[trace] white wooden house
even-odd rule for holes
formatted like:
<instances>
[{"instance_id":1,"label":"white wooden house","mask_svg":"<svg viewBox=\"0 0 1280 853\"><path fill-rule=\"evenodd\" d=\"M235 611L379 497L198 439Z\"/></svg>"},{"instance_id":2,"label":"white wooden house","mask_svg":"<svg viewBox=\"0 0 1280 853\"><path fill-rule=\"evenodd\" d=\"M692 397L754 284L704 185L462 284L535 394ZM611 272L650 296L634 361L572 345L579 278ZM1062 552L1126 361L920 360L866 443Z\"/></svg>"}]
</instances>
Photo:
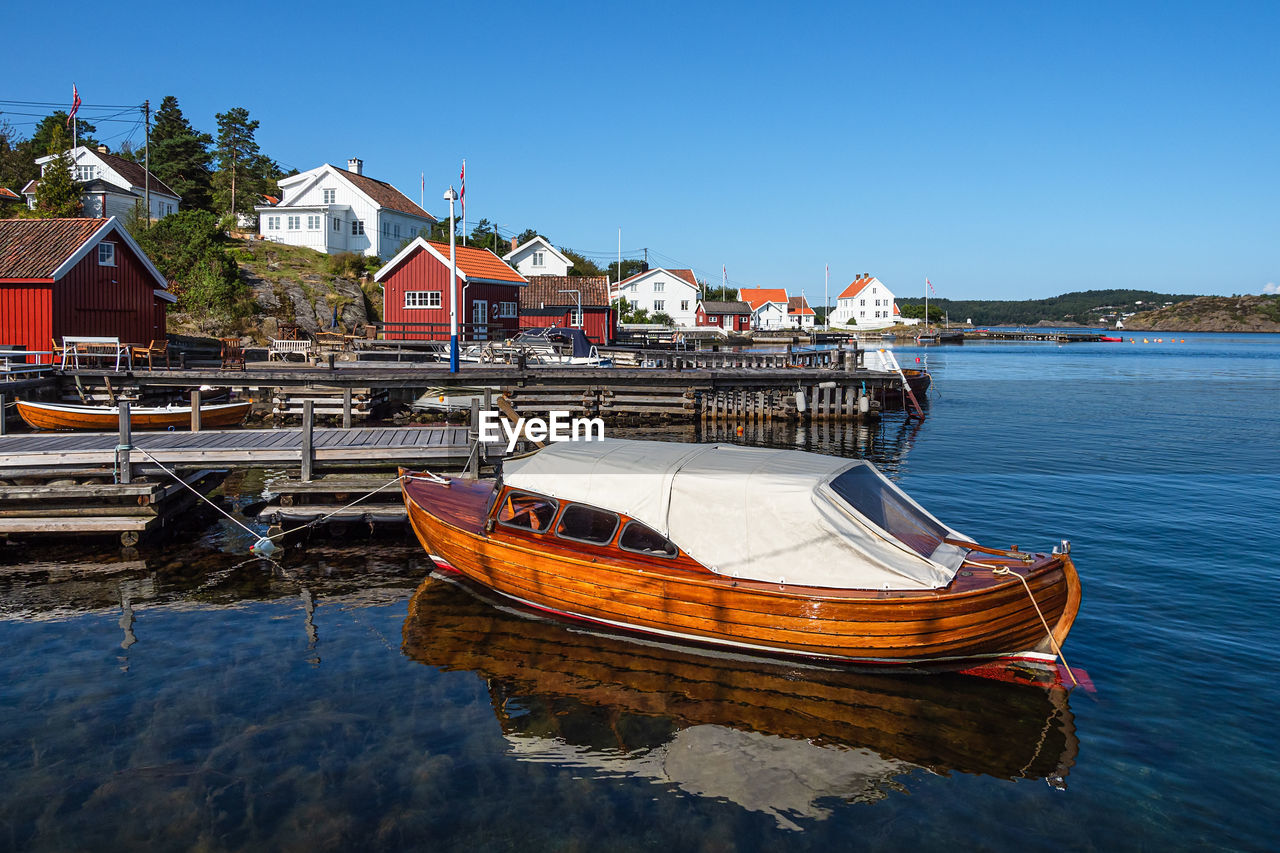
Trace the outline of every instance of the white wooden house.
<instances>
[{"instance_id":1,"label":"white wooden house","mask_svg":"<svg viewBox=\"0 0 1280 853\"><path fill-rule=\"evenodd\" d=\"M408 241L418 236L420 230L437 222L433 217L390 184L364 175L362 160L352 158L345 170L329 164L277 181L282 195L277 205L257 205L259 234L262 238L291 245L304 246L329 254L352 252L389 259Z\"/></svg>"},{"instance_id":2,"label":"white wooden house","mask_svg":"<svg viewBox=\"0 0 1280 853\"><path fill-rule=\"evenodd\" d=\"M752 328L758 330L774 330L789 327L788 312L789 297L783 288L740 288L738 297L752 307Z\"/></svg>"},{"instance_id":3,"label":"white wooden house","mask_svg":"<svg viewBox=\"0 0 1280 853\"><path fill-rule=\"evenodd\" d=\"M655 268L632 276L615 286L610 298L624 298L632 307L646 309L650 315L661 312L670 316L676 326L694 328L697 324L697 308L699 297L699 286L692 270Z\"/></svg>"},{"instance_id":4,"label":"white wooden house","mask_svg":"<svg viewBox=\"0 0 1280 853\"><path fill-rule=\"evenodd\" d=\"M175 192L157 178L138 163L109 153L104 145L96 148L78 146L69 150L74 180L80 184L83 209L82 216L86 218L109 218L113 216L125 220L137 206L143 204L149 189L150 203L150 219L157 220L178 211L181 199ZM21 190L30 208L34 209L36 189L40 181L32 180ZM35 159L43 174L55 158L50 155Z\"/></svg>"},{"instance_id":5,"label":"white wooden house","mask_svg":"<svg viewBox=\"0 0 1280 853\"><path fill-rule=\"evenodd\" d=\"M513 242L512 250L501 258L524 276L567 276L573 265L571 261L540 235L518 246Z\"/></svg>"},{"instance_id":6,"label":"white wooden house","mask_svg":"<svg viewBox=\"0 0 1280 853\"><path fill-rule=\"evenodd\" d=\"M852 281L838 297L829 322L834 325L848 325L866 329L884 328L895 324L899 315L895 302L895 295L880 281L866 272Z\"/></svg>"}]
</instances>

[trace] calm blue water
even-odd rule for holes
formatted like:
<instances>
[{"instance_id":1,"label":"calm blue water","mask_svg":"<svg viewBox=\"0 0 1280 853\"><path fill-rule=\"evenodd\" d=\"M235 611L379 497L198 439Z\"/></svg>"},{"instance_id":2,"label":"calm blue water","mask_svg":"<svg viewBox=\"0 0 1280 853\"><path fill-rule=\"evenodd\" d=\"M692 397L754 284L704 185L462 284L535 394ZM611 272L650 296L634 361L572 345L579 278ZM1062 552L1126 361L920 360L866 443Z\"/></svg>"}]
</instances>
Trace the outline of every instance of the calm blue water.
<instances>
[{"instance_id":1,"label":"calm blue water","mask_svg":"<svg viewBox=\"0 0 1280 853\"><path fill-rule=\"evenodd\" d=\"M925 357L937 383L923 425L891 415L878 427L746 428L741 441L799 445L873 459L947 523L988 543L1043 549L1068 537L1084 583L1084 605L1064 651L1097 687L1064 695L959 676L913 678L832 673L719 659L588 635L502 613L439 581L422 584L428 565L413 542L319 539L271 564L243 559L248 540L213 522L178 545L143 553L0 546L0 849L545 849L568 850L898 849L1085 850L1275 849L1276 734L1280 516L1280 336L1186 335L1159 345L1128 333L1124 344L988 344L896 350L904 363Z\"/></svg>"}]
</instances>

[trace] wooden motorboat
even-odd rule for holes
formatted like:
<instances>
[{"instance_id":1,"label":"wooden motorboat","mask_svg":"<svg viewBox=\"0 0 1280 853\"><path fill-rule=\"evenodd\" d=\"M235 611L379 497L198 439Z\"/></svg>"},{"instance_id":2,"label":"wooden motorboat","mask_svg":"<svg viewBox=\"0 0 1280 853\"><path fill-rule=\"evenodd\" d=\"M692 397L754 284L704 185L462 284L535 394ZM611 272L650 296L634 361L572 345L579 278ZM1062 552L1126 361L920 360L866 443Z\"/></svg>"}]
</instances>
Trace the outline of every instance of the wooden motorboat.
<instances>
[{"instance_id":1,"label":"wooden motorboat","mask_svg":"<svg viewBox=\"0 0 1280 853\"><path fill-rule=\"evenodd\" d=\"M646 748L662 748L682 731L707 726L754 734L817 749L872 750L879 756L942 774L960 772L1006 778L1041 778L1058 784L1074 764L1079 746L1067 691L1057 685L1030 687L959 675L915 679L829 667L807 667L738 654L709 653L662 642L634 642L618 634L562 625L525 610L492 606L496 598L432 576L415 591L403 629L402 647L407 658L448 671L475 673L487 681L494 711L505 735L571 743L593 753L641 757Z\"/></svg>"},{"instance_id":2,"label":"wooden motorboat","mask_svg":"<svg viewBox=\"0 0 1280 853\"><path fill-rule=\"evenodd\" d=\"M119 406L101 406L41 403L17 400L16 407L21 417L32 428L48 430L69 430L110 431L118 428L120 418ZM130 422L133 429L147 430L190 428L192 410L190 404L159 407L130 406ZM229 427L239 425L251 410L252 402L244 401L224 404L201 404L200 411L201 426L205 428Z\"/></svg>"},{"instance_id":3,"label":"wooden motorboat","mask_svg":"<svg viewBox=\"0 0 1280 853\"><path fill-rule=\"evenodd\" d=\"M466 480L406 475L402 490L415 533L438 566L525 605L565 617L676 640L764 654L856 664L962 668L985 659L1008 658L1052 666L1080 607L1080 585L1067 545L1048 554L988 548L940 523L868 463L790 450L635 441L560 442L505 463L502 480Z\"/></svg>"}]
</instances>

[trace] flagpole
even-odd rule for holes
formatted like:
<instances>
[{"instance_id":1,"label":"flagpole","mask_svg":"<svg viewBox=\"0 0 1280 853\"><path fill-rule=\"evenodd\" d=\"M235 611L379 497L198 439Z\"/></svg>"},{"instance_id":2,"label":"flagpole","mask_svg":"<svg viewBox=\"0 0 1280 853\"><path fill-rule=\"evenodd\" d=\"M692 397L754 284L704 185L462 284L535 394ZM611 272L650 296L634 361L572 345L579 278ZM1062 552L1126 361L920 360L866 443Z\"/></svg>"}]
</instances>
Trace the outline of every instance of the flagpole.
<instances>
[{"instance_id":1,"label":"flagpole","mask_svg":"<svg viewBox=\"0 0 1280 853\"><path fill-rule=\"evenodd\" d=\"M457 373L459 369L458 320L457 291L456 281L457 275L454 224L454 203L458 195L451 186L443 197L449 201L450 231L449 281L450 325L450 373Z\"/></svg>"},{"instance_id":2,"label":"flagpole","mask_svg":"<svg viewBox=\"0 0 1280 853\"><path fill-rule=\"evenodd\" d=\"M829 291L829 264L825 266L824 287L824 329L829 330L830 325L829 320L830 311L828 291Z\"/></svg>"},{"instance_id":3,"label":"flagpole","mask_svg":"<svg viewBox=\"0 0 1280 853\"><path fill-rule=\"evenodd\" d=\"M460 178L461 182L461 191L460 195L461 201L462 223L462 245L466 247L467 232L466 223L465 184L465 167L466 161L464 157L462 161L462 169Z\"/></svg>"}]
</instances>

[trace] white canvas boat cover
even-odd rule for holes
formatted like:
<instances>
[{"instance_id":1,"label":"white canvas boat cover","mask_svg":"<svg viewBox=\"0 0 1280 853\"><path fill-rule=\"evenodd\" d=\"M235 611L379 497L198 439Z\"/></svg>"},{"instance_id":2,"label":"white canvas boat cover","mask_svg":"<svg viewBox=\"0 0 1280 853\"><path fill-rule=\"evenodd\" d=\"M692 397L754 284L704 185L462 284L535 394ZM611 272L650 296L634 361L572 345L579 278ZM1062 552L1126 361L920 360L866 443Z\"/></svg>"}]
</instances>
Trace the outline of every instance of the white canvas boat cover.
<instances>
[{"instance_id":1,"label":"white canvas boat cover","mask_svg":"<svg viewBox=\"0 0 1280 853\"><path fill-rule=\"evenodd\" d=\"M511 487L626 514L659 531L705 567L730 577L798 585L858 589L927 589L947 586L960 566L967 549L942 542L944 538L973 541L942 524L866 462L804 452L714 444L687 444L609 439L553 443L536 453L504 463L503 480Z\"/></svg>"}]
</instances>

